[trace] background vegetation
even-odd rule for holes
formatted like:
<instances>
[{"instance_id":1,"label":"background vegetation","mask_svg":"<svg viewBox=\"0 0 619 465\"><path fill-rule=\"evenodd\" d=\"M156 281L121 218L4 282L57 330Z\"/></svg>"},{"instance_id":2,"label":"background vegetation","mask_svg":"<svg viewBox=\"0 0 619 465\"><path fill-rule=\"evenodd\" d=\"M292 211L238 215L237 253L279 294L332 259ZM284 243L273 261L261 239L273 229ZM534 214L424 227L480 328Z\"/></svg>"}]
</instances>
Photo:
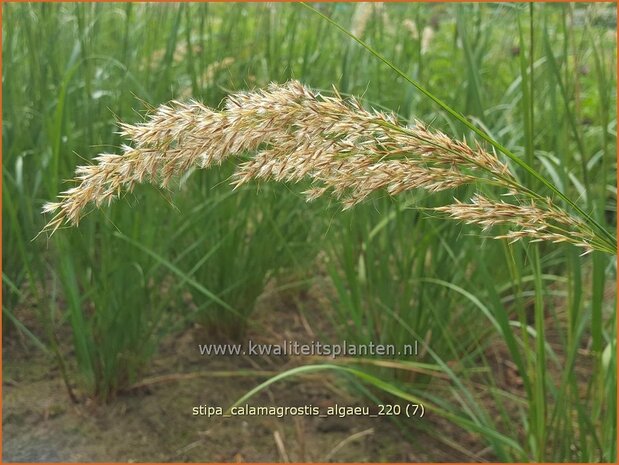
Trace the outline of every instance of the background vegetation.
<instances>
[{"instance_id":1,"label":"background vegetation","mask_svg":"<svg viewBox=\"0 0 619 465\"><path fill-rule=\"evenodd\" d=\"M54 353L69 387L77 381L83 393L105 402L145 372L162 337L198 322L214 340L241 340L255 304L269 282L300 297L315 279L325 279L325 300L337 341L403 343L415 338L423 342L422 356L385 364L359 360L331 367L366 395L424 401L431 410L484 439L496 461L616 461L616 370L615 257L597 253L584 256L574 246L488 241L477 229L433 217L419 210L455 196L467 198L467 190L433 196L418 192L391 198L378 196L346 213L325 200L306 205L299 186L253 184L233 193L226 182L231 168L192 173L178 181L178 193L144 186L111 207L87 216L77 229L61 230L53 238L35 237L45 223L40 207L66 188L75 166L121 144L115 120L138 121L145 107L191 97L215 107L231 92L295 78L314 88L361 96L364 105L395 111L406 122L417 118L457 138L475 139L471 133L335 27L300 4L5 4L3 10L3 142L2 151L3 331L5 338L22 332L37 349ZM316 8L345 27L530 164L611 231L616 226L616 16L613 4L316 4ZM61 354L57 334L70 327L75 356ZM494 362L498 351L516 374L508 383ZM34 309L42 331L31 331L21 312ZM549 194L531 179L528 187ZM457 438L443 439L457 448Z\"/></svg>"}]
</instances>

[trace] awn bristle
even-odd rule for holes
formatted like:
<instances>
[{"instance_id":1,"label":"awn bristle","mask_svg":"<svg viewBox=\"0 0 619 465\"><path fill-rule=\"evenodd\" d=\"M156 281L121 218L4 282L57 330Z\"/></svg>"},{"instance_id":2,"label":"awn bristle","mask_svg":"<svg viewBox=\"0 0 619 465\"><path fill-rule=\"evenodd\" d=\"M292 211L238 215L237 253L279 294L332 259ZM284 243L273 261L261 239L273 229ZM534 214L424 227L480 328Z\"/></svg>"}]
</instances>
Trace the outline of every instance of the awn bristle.
<instances>
[{"instance_id":1,"label":"awn bristle","mask_svg":"<svg viewBox=\"0 0 619 465\"><path fill-rule=\"evenodd\" d=\"M43 211L56 213L45 228L53 232L64 224L77 225L88 203L99 206L134 188L137 183L148 182L167 187L172 179L194 168L207 168L232 156L249 155L249 159L238 165L231 182L236 187L257 178L296 182L307 177L312 184L305 193L309 201L330 192L348 208L362 201L375 191L384 189L390 196L414 189L424 189L433 192L451 189L466 184L484 182L507 189L510 195L519 195L518 184L506 164L477 144L473 147L417 122L412 127L402 126L394 115L364 109L355 98L344 100L336 91L333 98L315 93L295 80L284 85L271 84L267 90L230 94L221 112L194 101L188 103L174 102L161 106L143 123L134 125L121 123L121 134L133 143L122 147L122 154L102 154L95 158L97 164L78 167L75 176L77 186L61 193L58 202L45 204ZM497 237L516 240L525 237L556 242L569 242L590 250L594 236L585 225L549 202L541 206L539 199L530 205L495 202L476 195L470 204L460 203L437 208L454 218L486 227L508 224L519 228Z\"/></svg>"}]
</instances>

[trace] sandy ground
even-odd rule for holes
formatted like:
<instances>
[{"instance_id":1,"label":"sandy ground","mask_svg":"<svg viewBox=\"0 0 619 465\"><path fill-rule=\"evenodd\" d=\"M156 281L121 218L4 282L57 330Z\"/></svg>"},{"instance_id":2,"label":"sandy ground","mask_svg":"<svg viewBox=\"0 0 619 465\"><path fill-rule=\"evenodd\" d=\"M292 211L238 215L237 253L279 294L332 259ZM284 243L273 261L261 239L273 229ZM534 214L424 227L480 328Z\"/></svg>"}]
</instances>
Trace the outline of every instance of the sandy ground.
<instances>
[{"instance_id":1,"label":"sandy ground","mask_svg":"<svg viewBox=\"0 0 619 465\"><path fill-rule=\"evenodd\" d=\"M277 418L244 416L228 418L191 415L193 407L206 404L226 408L267 377L239 375L243 370L275 372L308 362L284 357L202 357L196 344L206 342L203 328L195 327L166 339L146 375L147 385L121 394L108 405L100 405L81 394L78 405L70 401L53 358L27 345L13 334L6 335L3 366L3 461L8 462L40 462L55 461L78 462L105 461L132 462L157 461L165 462L320 461L375 461L380 462L459 461L468 459L426 432L433 429L442 431L452 437L458 434L451 426L430 415L420 420L402 419L406 426L402 428L388 418L351 417L347 418L301 416ZM354 396L340 378L319 374L280 382L249 401L253 405L290 406L313 405L325 409L331 406L374 406L359 396ZM257 314L260 328L250 329L250 336L260 342L279 341L286 339L306 340L312 336L313 328L289 302L272 302ZM484 449L475 438L464 436L459 443L474 450ZM69 361L71 348L67 334L65 350Z\"/></svg>"}]
</instances>

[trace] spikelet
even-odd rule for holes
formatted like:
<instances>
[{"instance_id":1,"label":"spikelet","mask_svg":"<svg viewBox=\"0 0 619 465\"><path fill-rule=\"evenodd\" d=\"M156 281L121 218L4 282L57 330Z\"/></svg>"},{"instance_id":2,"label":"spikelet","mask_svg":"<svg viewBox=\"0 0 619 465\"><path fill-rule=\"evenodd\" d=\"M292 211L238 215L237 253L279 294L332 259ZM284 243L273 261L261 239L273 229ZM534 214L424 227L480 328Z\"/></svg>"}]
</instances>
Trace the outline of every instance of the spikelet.
<instances>
[{"instance_id":1,"label":"spikelet","mask_svg":"<svg viewBox=\"0 0 619 465\"><path fill-rule=\"evenodd\" d=\"M594 249L593 244L595 236L583 222L569 215L564 211L554 206L550 199L546 199L545 205L541 206L532 202L518 205L490 200L479 194L475 194L469 203L465 203L455 200L455 204L435 208L436 211L445 212L453 218L469 224L476 224L482 226L486 230L498 225L506 225L517 229L511 229L507 233L495 236L496 239L507 239L513 242L527 237L534 242L547 241L556 243L567 242L586 249L586 254Z\"/></svg>"}]
</instances>

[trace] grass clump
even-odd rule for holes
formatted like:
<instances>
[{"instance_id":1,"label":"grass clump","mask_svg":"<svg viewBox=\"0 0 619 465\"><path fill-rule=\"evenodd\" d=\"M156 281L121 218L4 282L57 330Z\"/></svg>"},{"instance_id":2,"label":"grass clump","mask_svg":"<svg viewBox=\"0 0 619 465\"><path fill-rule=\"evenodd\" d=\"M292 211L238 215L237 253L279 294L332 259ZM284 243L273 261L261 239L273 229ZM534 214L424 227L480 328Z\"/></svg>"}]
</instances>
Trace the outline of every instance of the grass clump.
<instances>
[{"instance_id":1,"label":"grass clump","mask_svg":"<svg viewBox=\"0 0 619 465\"><path fill-rule=\"evenodd\" d=\"M479 439L479 450L460 449L461 430L433 431L448 449L476 461L612 461L616 460L616 319L614 290L616 199L615 150L616 18L611 4L557 4L316 4L321 16L298 4L8 4L3 9L3 295L6 341L22 332L35 347L55 354L68 385L78 375L89 395L108 400L143 373L163 336L176 331L194 331L196 321L229 336L251 324L252 310L265 282L294 266L316 276L305 257L320 249L328 255L327 271L337 291L327 308L337 339L404 343L419 339L423 359L343 360L336 371L400 399L420 401ZM78 172L76 188L58 201L50 231L80 219L92 205L104 205L124 193L131 208L119 204L80 222L80 228L44 240L30 241L45 224L39 208L60 191L77 164L88 164L102 146L112 146L109 157ZM115 129L118 120L132 123L134 95L154 106L144 123L124 125L126 149ZM170 208L168 194L133 188L143 181L178 188L174 202L181 214ZM340 199L347 211L336 215L322 203L305 204L296 190L311 198ZM302 180L301 187L265 182L255 194L251 179ZM506 240L483 241L476 237L479 226ZM547 241L570 242L579 247L556 247ZM340 40L346 29L360 41ZM203 102L162 103L192 97ZM234 192L220 185L230 181L239 186ZM324 241L306 229L326 232ZM74 345L62 343L69 332ZM361 105L348 94L363 96ZM329 93L332 84L343 94ZM221 163L221 169L200 170Z\"/></svg>"},{"instance_id":2,"label":"grass clump","mask_svg":"<svg viewBox=\"0 0 619 465\"><path fill-rule=\"evenodd\" d=\"M195 321L204 327L207 336L211 339L240 340L244 334L257 301L269 282L285 277L283 271L290 272L314 249L307 245L312 236L311 217L305 204L299 199L289 195L281 186L270 186L263 191L264 202L255 205L255 193L249 189L240 189L234 192L216 187L227 179L233 167L225 162L220 173L199 171L186 182L190 184L196 183L199 199L196 203L196 189L183 189L177 197L177 205L187 212L170 241L177 244L172 252L179 285L193 281L201 286L187 286L191 299L191 306L184 318Z\"/></svg>"}]
</instances>

